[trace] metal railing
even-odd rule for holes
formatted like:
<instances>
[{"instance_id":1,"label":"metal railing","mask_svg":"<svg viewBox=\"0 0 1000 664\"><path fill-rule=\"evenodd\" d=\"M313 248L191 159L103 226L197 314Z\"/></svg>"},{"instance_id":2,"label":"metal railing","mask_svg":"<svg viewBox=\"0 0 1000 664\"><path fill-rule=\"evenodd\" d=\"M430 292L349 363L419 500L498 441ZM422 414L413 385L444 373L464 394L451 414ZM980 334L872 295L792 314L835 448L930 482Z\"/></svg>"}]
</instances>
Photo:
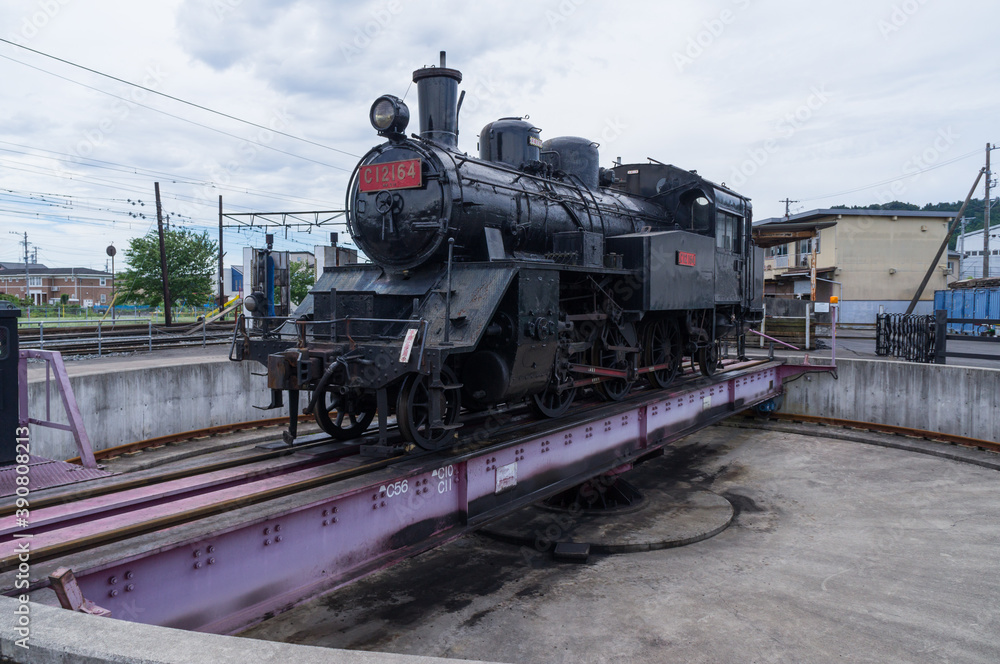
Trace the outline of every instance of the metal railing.
<instances>
[{"instance_id":1,"label":"metal railing","mask_svg":"<svg viewBox=\"0 0 1000 664\"><path fill-rule=\"evenodd\" d=\"M71 432L78 450L82 465L87 468L93 469L98 468L91 444L60 352L28 349L20 349L18 366L19 422L23 427L31 424ZM46 364L45 387L45 418L30 418L27 363L29 359L44 360ZM53 373L60 399L69 423L65 424L53 421L51 410L51 386Z\"/></svg>"},{"instance_id":2,"label":"metal railing","mask_svg":"<svg viewBox=\"0 0 1000 664\"><path fill-rule=\"evenodd\" d=\"M132 318L114 320L94 321L89 325L74 321L35 321L19 323L22 347L43 350L59 350L65 353L95 352L99 356L107 352L115 352L121 348L136 349L141 346L150 351L157 345L200 343L203 348L210 342L223 342L229 339L229 331L208 330L206 319L189 325L179 325L174 328L165 329L155 326L151 318Z\"/></svg>"},{"instance_id":3,"label":"metal railing","mask_svg":"<svg viewBox=\"0 0 1000 664\"><path fill-rule=\"evenodd\" d=\"M885 313L876 315L876 356L890 356L913 362L930 363L934 362L936 346L935 315L897 314Z\"/></svg>"},{"instance_id":4,"label":"metal railing","mask_svg":"<svg viewBox=\"0 0 1000 664\"><path fill-rule=\"evenodd\" d=\"M947 357L974 359L996 360L1000 357L1000 353L972 353L951 351L947 350L948 340L972 342L983 342L993 344L1000 342L1000 338L995 333L996 326L1000 326L1000 319L954 318L948 318L948 310L940 309L935 311L935 315L930 317L933 320L937 342L933 362L945 365ZM948 334L949 324L969 325L974 326L981 331L979 335L953 334Z\"/></svg>"},{"instance_id":5,"label":"metal railing","mask_svg":"<svg viewBox=\"0 0 1000 664\"><path fill-rule=\"evenodd\" d=\"M22 346L33 347L44 350L46 346L45 329L63 326L74 328L83 327L91 327L93 331L87 334L77 334L70 338L63 336L49 337L48 344L50 348L71 346L83 344L96 345L97 355L102 355L105 341L125 342L123 341L145 342L148 349L152 351L153 341L153 329L152 320L148 318L131 318L112 321L95 321L92 326L78 320L70 321L35 321L19 323L19 329L23 331L37 327L38 335L37 339L25 338L22 342ZM107 338L106 333L114 331L117 326L138 328L145 323L145 334L116 335Z\"/></svg>"},{"instance_id":6,"label":"metal railing","mask_svg":"<svg viewBox=\"0 0 1000 664\"><path fill-rule=\"evenodd\" d=\"M913 362L946 364L946 357L994 360L999 358L1000 354L956 352L948 350L948 341L960 341L994 343L1000 342L1000 337L990 334L977 336L948 334L948 324L975 325L988 329L1000 324L1000 320L984 319L949 318L946 310L940 309L932 315L898 314L877 314L876 319L876 354L880 356L891 356Z\"/></svg>"}]
</instances>

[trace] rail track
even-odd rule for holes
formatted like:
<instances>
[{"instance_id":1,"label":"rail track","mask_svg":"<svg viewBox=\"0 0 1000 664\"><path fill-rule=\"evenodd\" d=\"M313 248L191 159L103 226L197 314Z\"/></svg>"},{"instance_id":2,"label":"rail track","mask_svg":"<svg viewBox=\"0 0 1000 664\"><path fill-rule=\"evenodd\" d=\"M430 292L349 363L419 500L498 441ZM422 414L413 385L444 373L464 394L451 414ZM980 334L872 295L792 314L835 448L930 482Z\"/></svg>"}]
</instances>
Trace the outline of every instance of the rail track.
<instances>
[{"instance_id":1,"label":"rail track","mask_svg":"<svg viewBox=\"0 0 1000 664\"><path fill-rule=\"evenodd\" d=\"M82 491L78 485L64 492L31 500L32 560L41 562L257 504L370 473L394 464L442 453L438 451L415 450L387 458L365 458L360 453L365 437L349 442L337 442L322 434L308 437L303 443L189 468L133 478L120 478ZM503 426L494 427L498 413L475 414L466 421L475 442L463 444L462 453L490 448L497 437L510 437L540 424L524 405L502 413ZM13 536L20 528L0 526L0 574L18 566L18 540ZM599 403L595 400L585 400L573 407L568 416L583 414ZM0 516L9 516L15 512L9 498L0 508ZM182 434L193 438L211 434L196 430ZM398 427L390 427L390 441L399 437ZM476 438L475 432L487 430L489 435ZM260 427L261 422L250 422L246 428Z\"/></svg>"},{"instance_id":2,"label":"rail track","mask_svg":"<svg viewBox=\"0 0 1000 664\"><path fill-rule=\"evenodd\" d=\"M259 454L228 464L210 464L183 472L169 473L159 477L115 484L87 494L83 497L65 495L34 502L32 506L32 559L42 561L228 511L362 474L388 464L391 460L374 460L349 469L333 469L334 464L342 458L356 454L358 445L336 444L320 455L294 455L292 449L283 453ZM17 566L17 527L0 527L0 573ZM320 440L310 447L327 444L329 440Z\"/></svg>"},{"instance_id":3,"label":"rail track","mask_svg":"<svg viewBox=\"0 0 1000 664\"><path fill-rule=\"evenodd\" d=\"M148 323L121 323L107 321L88 325L60 326L30 326L22 325L19 329L19 344L21 348L59 351L66 357L73 356L148 351L161 348L198 346L228 342L232 337L232 323L217 322L204 325L197 323L167 327Z\"/></svg>"},{"instance_id":4,"label":"rail track","mask_svg":"<svg viewBox=\"0 0 1000 664\"><path fill-rule=\"evenodd\" d=\"M767 419L786 422L814 424L868 432L889 434L903 437L957 445L965 447L974 448L1000 453L1000 443L976 438L893 425L825 417L776 412L767 414Z\"/></svg>"}]
</instances>

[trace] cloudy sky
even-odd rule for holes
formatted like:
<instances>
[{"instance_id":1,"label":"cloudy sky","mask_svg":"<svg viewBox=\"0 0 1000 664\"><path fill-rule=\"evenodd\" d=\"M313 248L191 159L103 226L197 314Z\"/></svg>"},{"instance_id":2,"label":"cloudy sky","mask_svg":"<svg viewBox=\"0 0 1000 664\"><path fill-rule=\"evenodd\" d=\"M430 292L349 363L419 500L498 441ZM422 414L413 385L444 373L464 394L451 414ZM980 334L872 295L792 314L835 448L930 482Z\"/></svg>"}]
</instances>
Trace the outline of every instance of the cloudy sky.
<instances>
[{"instance_id":1,"label":"cloudy sky","mask_svg":"<svg viewBox=\"0 0 1000 664\"><path fill-rule=\"evenodd\" d=\"M122 249L156 223L152 183L158 180L173 224L196 229L216 229L219 194L227 212L342 209L348 176L361 156L378 141L366 118L372 99L385 92L405 96L416 119L411 73L448 50L448 63L465 74L460 148L474 154L479 127L498 117L527 114L546 136L579 135L599 141L604 165L620 156L626 163L651 158L696 170L753 198L757 219L784 213L783 198L792 198L792 211L897 199L919 204L964 198L984 158L985 143L999 141L1000 58L991 53L1000 8L987 0L841 0L833 2L758 0L599 2L592 0L538 0L527 2L279 0L7 0L0 5L0 37L12 43L0 42L0 168L0 261L20 260L19 234L26 231L40 263L104 268L108 243ZM259 231L228 231L225 239L229 263L240 263L238 247L263 241ZM71 62L255 124L240 122L88 72ZM279 234L278 248L307 249L327 235Z\"/></svg>"}]
</instances>

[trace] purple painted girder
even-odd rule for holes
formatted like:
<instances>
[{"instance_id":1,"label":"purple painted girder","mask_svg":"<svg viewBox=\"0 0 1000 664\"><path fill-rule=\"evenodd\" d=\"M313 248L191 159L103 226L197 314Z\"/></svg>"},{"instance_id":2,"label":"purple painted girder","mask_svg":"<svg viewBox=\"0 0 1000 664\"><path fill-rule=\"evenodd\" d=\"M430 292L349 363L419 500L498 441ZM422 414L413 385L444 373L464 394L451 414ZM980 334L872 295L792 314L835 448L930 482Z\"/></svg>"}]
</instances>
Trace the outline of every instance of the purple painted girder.
<instances>
[{"instance_id":1,"label":"purple painted girder","mask_svg":"<svg viewBox=\"0 0 1000 664\"><path fill-rule=\"evenodd\" d=\"M34 533L41 529L50 529L56 524L84 518L90 515L132 509L145 503L206 494L220 486L240 482L245 484L261 476L279 475L300 467L322 463L313 457L293 455L162 482L154 482L135 488L67 502L31 511L31 525ZM11 535L22 530L12 520L8 523L0 523L0 559L4 558L3 542L10 539ZM64 464L83 473L99 472L101 476L109 474L102 471L88 471L72 464ZM94 528L93 534L101 533L100 529ZM32 487L36 479L32 474ZM333 456L331 462L340 457Z\"/></svg>"},{"instance_id":2,"label":"purple painted girder","mask_svg":"<svg viewBox=\"0 0 1000 664\"><path fill-rule=\"evenodd\" d=\"M215 490L197 493L180 499L126 511L112 511L105 516L80 522L70 521L68 525L53 528L34 534L31 543L32 549L38 549L126 528L215 503L241 499L251 494L326 475L330 472L329 467L322 465L279 475L255 478L248 482ZM0 543L0 561L5 567L17 559L19 539L10 539Z\"/></svg>"},{"instance_id":3,"label":"purple painted girder","mask_svg":"<svg viewBox=\"0 0 1000 664\"><path fill-rule=\"evenodd\" d=\"M121 619L212 632L232 632L252 623L266 613L284 610L320 591L337 587L396 561L456 537L518 507L635 460L639 456L730 415L781 393L783 376L820 367L785 367L772 361L624 403L596 408L570 422L547 422L536 431L446 459L415 458L360 477L242 510L223 525L221 519L201 525L207 532L162 543L171 532L193 532L193 527L168 529L148 552L132 541L127 559L74 571L86 597Z\"/></svg>"}]
</instances>

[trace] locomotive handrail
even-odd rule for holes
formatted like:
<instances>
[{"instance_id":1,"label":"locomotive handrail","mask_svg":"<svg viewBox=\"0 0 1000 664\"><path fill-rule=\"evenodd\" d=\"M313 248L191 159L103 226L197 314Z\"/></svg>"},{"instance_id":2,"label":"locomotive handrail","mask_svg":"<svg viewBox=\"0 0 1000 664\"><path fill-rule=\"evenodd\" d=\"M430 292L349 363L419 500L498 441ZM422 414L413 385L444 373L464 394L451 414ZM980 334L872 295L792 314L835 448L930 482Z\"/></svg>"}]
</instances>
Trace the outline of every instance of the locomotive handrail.
<instances>
[{"instance_id":1,"label":"locomotive handrail","mask_svg":"<svg viewBox=\"0 0 1000 664\"><path fill-rule=\"evenodd\" d=\"M567 173L567 181L572 181L574 190L580 195L584 208L587 213L590 220L591 231L593 231L593 219L589 204L584 193L584 189L589 194L599 217L601 224L601 230L602 234L606 235L606 227L603 213L595 198L591 189L585 185L580 177L573 173Z\"/></svg>"},{"instance_id":2,"label":"locomotive handrail","mask_svg":"<svg viewBox=\"0 0 1000 664\"><path fill-rule=\"evenodd\" d=\"M283 323L297 320L295 316L255 316L247 317L241 313L241 315L244 319L248 319L252 321L260 321L266 323L271 323L277 321ZM265 325L265 328L261 332L262 335L271 335L276 334L280 336L282 334L280 330L281 325L271 328Z\"/></svg>"},{"instance_id":3,"label":"locomotive handrail","mask_svg":"<svg viewBox=\"0 0 1000 664\"><path fill-rule=\"evenodd\" d=\"M462 182L462 176L460 166L465 164L470 159L466 157L457 157L448 150L444 150L451 160L456 174L456 182L458 189L458 196L456 200L464 201L464 188ZM444 175L445 171L443 169L440 175ZM460 165L457 160L462 160Z\"/></svg>"},{"instance_id":4,"label":"locomotive handrail","mask_svg":"<svg viewBox=\"0 0 1000 664\"><path fill-rule=\"evenodd\" d=\"M305 345L306 328L311 325L331 325L331 337L336 341L336 324L345 323L345 334L351 346L352 350L357 346L350 332L351 322L362 323L410 324L415 323L421 325L421 344L418 359L418 367L422 362L426 339L426 331L429 325L429 320L422 318L417 319L413 318L403 319L356 317L346 316L348 317L325 320L310 320L298 319L293 322L298 329L297 334L300 345Z\"/></svg>"}]
</instances>

